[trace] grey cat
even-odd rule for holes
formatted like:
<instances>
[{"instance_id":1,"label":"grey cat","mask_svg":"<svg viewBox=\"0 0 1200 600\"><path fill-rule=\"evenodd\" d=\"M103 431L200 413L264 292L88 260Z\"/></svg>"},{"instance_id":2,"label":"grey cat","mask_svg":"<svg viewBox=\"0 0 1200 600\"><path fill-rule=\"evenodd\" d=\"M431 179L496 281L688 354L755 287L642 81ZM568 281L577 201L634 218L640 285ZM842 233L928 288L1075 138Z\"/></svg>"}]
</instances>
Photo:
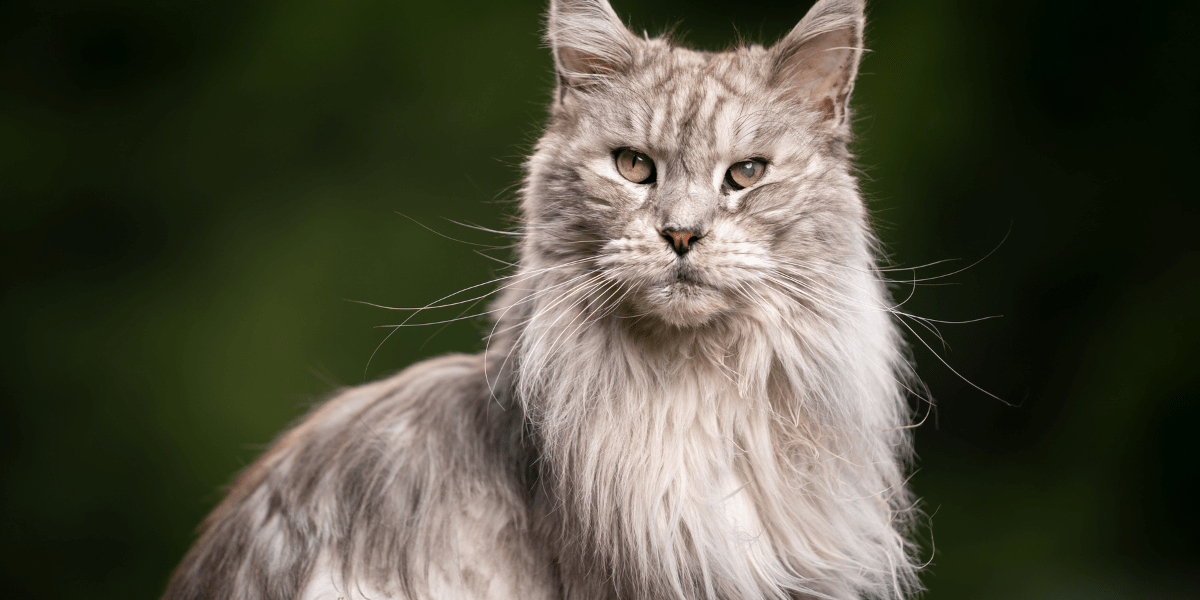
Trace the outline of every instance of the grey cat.
<instances>
[{"instance_id":1,"label":"grey cat","mask_svg":"<svg viewBox=\"0 0 1200 600\"><path fill-rule=\"evenodd\" d=\"M488 348L483 354L446 356L414 365L393 378L346 391L314 411L239 476L174 575L165 598L379 598L627 599L902 598L919 589L912 546L906 538L913 512L903 473L910 454L910 413L904 391L911 374L883 279L876 267L876 244L851 166L849 102L862 50L864 7L860 0L820 0L786 37L769 48L751 45L720 53L699 52L630 33L605 0L551 0L547 35L559 76L548 125L525 167L518 270L501 284Z\"/></svg>"}]
</instances>

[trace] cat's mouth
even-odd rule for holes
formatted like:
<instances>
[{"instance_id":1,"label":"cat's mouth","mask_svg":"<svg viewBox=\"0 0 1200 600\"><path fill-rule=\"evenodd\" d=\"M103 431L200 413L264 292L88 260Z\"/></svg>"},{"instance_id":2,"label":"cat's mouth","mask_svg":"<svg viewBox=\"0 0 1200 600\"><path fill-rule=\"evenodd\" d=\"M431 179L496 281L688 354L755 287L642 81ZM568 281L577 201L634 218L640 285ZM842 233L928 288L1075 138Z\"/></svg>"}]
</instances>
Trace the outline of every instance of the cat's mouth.
<instances>
[{"instance_id":1,"label":"cat's mouth","mask_svg":"<svg viewBox=\"0 0 1200 600\"><path fill-rule=\"evenodd\" d=\"M673 254L667 259L657 252L651 257L635 253L614 252L600 259L600 266L609 268L612 278L625 281L630 293L621 296L621 301L631 316L653 315L662 321L677 327L690 327L702 325L721 314L733 309L733 301L718 274L691 258L679 261Z\"/></svg>"},{"instance_id":2,"label":"cat's mouth","mask_svg":"<svg viewBox=\"0 0 1200 600\"><path fill-rule=\"evenodd\" d=\"M644 307L664 321L678 327L700 326L730 308L728 300L718 287L691 273L678 273L665 281L656 289L648 289L646 295L642 297Z\"/></svg>"},{"instance_id":3,"label":"cat's mouth","mask_svg":"<svg viewBox=\"0 0 1200 600\"><path fill-rule=\"evenodd\" d=\"M692 270L681 267L675 272L673 277L669 279L665 282L668 288L675 286L682 286L717 290L717 287L705 281L696 275Z\"/></svg>"}]
</instances>

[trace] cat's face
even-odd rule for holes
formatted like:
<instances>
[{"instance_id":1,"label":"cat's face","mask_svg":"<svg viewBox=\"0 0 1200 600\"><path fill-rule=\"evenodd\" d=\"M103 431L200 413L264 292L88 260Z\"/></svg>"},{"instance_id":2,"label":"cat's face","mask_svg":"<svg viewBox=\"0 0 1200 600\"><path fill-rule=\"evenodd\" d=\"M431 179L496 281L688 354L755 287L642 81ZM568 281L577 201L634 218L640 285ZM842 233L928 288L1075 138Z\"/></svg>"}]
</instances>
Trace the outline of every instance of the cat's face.
<instances>
[{"instance_id":1,"label":"cat's face","mask_svg":"<svg viewBox=\"0 0 1200 600\"><path fill-rule=\"evenodd\" d=\"M678 327L698 326L736 309L758 304L771 294L805 294L806 279L827 271L861 246L862 207L844 149L846 89L820 90L826 74L810 72L823 66L831 41L797 60L795 55L814 43L803 38L791 53L754 46L714 55L671 46L666 40L641 40L613 27L604 53L596 49L596 40L555 40L553 14L550 34L557 45L561 84L550 125L530 161L525 207L531 249L545 266L574 262L572 271L595 273L588 281L604 304L619 302L626 316L647 315ZM845 81L853 80L842 60L834 65ZM586 55L572 49L578 45L590 49ZM596 6L595 1L578 0L575 4Z\"/></svg>"}]
</instances>

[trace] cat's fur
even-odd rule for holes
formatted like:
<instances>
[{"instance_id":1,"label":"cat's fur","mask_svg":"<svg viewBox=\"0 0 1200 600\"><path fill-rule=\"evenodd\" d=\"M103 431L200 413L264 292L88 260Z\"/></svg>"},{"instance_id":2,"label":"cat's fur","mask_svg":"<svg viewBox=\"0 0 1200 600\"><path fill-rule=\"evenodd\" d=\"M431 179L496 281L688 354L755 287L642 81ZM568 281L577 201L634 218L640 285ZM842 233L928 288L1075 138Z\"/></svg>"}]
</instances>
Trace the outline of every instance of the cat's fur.
<instances>
[{"instance_id":1,"label":"cat's fur","mask_svg":"<svg viewBox=\"0 0 1200 600\"><path fill-rule=\"evenodd\" d=\"M425 361L388 380L349 390L312 413L241 474L169 584L166 598L695 598L904 597L918 587L906 533L912 510L903 474L910 447L904 381L910 376L884 284L875 270L874 240L851 166L848 103L862 49L863 7L859 0L821 0L789 35L769 49L754 45L719 53L696 52L629 33L605 0L553 0L547 30L560 78L548 126L527 164L519 270L502 288L487 352ZM612 154L626 146L653 157L658 175L653 184L634 184L617 173ZM726 168L749 157L765 159L768 169L759 183L738 192L722 182ZM663 227L689 227L703 234L690 252L679 256L663 238Z\"/></svg>"}]
</instances>

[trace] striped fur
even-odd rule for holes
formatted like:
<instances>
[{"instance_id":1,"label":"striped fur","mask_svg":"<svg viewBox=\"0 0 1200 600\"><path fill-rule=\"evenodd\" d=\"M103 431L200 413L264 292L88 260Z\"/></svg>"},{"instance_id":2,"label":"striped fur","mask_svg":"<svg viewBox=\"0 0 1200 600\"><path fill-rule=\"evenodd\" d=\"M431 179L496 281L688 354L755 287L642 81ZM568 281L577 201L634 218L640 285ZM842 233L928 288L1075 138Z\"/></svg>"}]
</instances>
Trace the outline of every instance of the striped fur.
<instances>
[{"instance_id":1,"label":"striped fur","mask_svg":"<svg viewBox=\"0 0 1200 600\"><path fill-rule=\"evenodd\" d=\"M628 33L605 0L553 0L547 33L560 78L549 125L526 165L519 270L500 288L488 350L481 355L444 357L415 365L392 379L348 391L311 414L239 477L174 576L166 598L516 598L627 599L902 598L919 588L906 534L912 516L903 473L910 453L909 411L903 392L910 373L883 280L875 267L875 240L852 172L848 102L862 49L863 7L858 0L821 0L789 35L770 48L753 46L706 54ZM658 178L651 184L632 184L615 170L613 154L631 147L654 159ZM738 191L724 182L725 169L750 157L767 162L762 181ZM663 227L687 226L703 234L689 253L678 256L663 239Z\"/></svg>"}]
</instances>

